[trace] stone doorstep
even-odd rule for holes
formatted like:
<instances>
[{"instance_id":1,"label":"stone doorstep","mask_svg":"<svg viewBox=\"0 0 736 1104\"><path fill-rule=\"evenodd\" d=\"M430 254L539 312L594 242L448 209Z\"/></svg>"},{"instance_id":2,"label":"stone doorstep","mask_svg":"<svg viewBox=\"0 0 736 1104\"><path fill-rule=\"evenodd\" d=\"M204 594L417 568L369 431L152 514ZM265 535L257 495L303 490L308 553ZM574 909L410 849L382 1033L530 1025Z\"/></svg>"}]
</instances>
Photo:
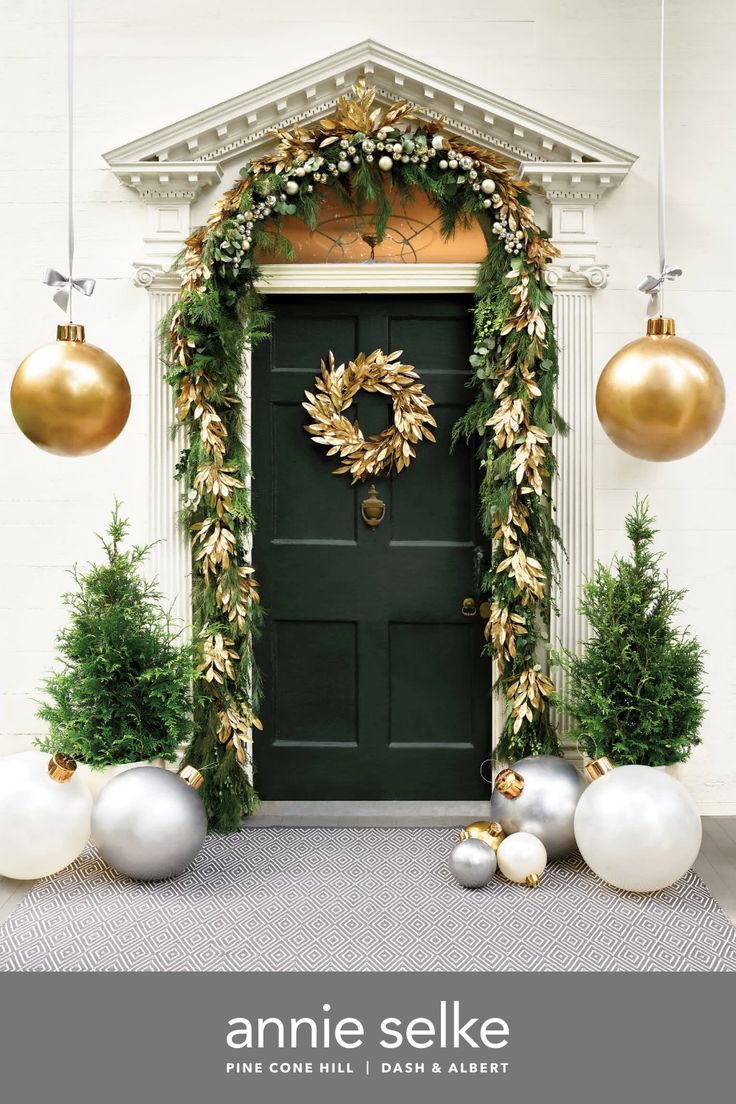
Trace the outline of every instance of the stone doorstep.
<instances>
[{"instance_id":1,"label":"stone doorstep","mask_svg":"<svg viewBox=\"0 0 736 1104\"><path fill-rule=\"evenodd\" d=\"M457 802L453 801L263 801L256 813L244 821L244 827L254 828L279 826L306 827L458 827L478 819L488 819L490 804L486 801Z\"/></svg>"}]
</instances>

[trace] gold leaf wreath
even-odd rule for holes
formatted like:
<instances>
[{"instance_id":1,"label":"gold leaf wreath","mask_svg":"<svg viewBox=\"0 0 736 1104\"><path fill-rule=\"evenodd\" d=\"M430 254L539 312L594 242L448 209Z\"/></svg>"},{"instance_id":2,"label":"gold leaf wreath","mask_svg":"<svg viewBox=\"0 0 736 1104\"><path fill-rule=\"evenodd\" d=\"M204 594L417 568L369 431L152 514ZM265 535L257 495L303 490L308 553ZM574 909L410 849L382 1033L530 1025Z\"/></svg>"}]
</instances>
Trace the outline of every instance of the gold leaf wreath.
<instances>
[{"instance_id":1,"label":"gold leaf wreath","mask_svg":"<svg viewBox=\"0 0 736 1104\"><path fill-rule=\"evenodd\" d=\"M429 427L438 425L428 410L434 401L427 395L414 367L400 362L401 350L386 354L378 348L369 354L359 353L354 360L336 367L333 352L329 353L328 364L321 360L321 374L315 378L315 393L305 392L307 400L302 405L314 421L305 428L316 444L327 446L327 456L337 455L341 462L334 474L350 473L353 483L366 478L403 470L416 455L414 446L423 439L434 442L435 438ZM357 420L351 422L344 414L359 390L383 394L391 398L393 405L393 425L366 440Z\"/></svg>"}]
</instances>

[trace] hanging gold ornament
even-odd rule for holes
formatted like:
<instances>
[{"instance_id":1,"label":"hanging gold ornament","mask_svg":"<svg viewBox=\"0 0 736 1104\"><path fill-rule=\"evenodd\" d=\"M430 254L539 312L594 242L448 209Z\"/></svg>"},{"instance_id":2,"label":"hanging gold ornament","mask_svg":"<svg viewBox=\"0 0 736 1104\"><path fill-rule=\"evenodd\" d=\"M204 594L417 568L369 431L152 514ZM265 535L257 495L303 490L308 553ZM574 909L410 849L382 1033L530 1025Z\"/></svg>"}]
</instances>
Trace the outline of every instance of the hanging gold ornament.
<instances>
[{"instance_id":1,"label":"hanging gold ornament","mask_svg":"<svg viewBox=\"0 0 736 1104\"><path fill-rule=\"evenodd\" d=\"M614 355L603 370L596 390L596 405L598 417L607 435L622 450L638 458L653 461L670 461L688 456L703 446L715 433L721 421L725 405L725 388L719 369L709 355L693 343L676 336L674 319L659 316L648 320L646 336L628 344Z\"/></svg>"},{"instance_id":2,"label":"hanging gold ornament","mask_svg":"<svg viewBox=\"0 0 736 1104\"><path fill-rule=\"evenodd\" d=\"M120 365L103 350L85 342L84 327L76 323L57 326L57 340L38 348L24 359L16 372L11 389L11 407L17 424L26 437L40 448L57 455L82 456L97 452L114 440L126 425L131 405L130 385Z\"/></svg>"}]
</instances>

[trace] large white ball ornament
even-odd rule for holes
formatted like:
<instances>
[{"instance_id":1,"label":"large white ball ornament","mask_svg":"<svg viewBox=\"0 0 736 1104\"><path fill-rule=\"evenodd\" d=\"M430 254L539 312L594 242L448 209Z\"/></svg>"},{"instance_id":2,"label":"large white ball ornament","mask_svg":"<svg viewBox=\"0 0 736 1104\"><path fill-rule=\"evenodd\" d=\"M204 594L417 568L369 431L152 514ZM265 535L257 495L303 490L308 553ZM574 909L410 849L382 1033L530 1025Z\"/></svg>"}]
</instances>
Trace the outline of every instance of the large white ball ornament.
<instances>
[{"instance_id":1,"label":"large white ball ornament","mask_svg":"<svg viewBox=\"0 0 736 1104\"><path fill-rule=\"evenodd\" d=\"M196 791L202 782L201 773L187 766L177 775L161 767L141 766L125 771L108 783L95 803L92 816L92 840L104 861L115 870L134 879L143 881L164 879L178 874L193 862L206 839L207 819L203 804Z\"/></svg>"},{"instance_id":2,"label":"large white ball ornament","mask_svg":"<svg viewBox=\"0 0 736 1104\"><path fill-rule=\"evenodd\" d=\"M482 180L481 187L482 191L488 195L492 194L495 190L496 186L495 182L491 177L487 177Z\"/></svg>"},{"instance_id":3,"label":"large white ball ornament","mask_svg":"<svg viewBox=\"0 0 736 1104\"><path fill-rule=\"evenodd\" d=\"M654 892L673 884L690 869L700 850L702 831L700 817L688 793L680 783L663 771L640 765L627 765L613 769L609 762L597 760L588 767L591 776L602 761L605 772L590 785L578 802L574 823L576 839L581 855L597 876L616 888L633 892Z\"/></svg>"},{"instance_id":4,"label":"large white ball ornament","mask_svg":"<svg viewBox=\"0 0 736 1104\"><path fill-rule=\"evenodd\" d=\"M299 184L294 180L288 180L285 185L285 191L287 195L293 196L297 194L299 190ZM303 169L302 174L303 176Z\"/></svg>"},{"instance_id":5,"label":"large white ball ornament","mask_svg":"<svg viewBox=\"0 0 736 1104\"><path fill-rule=\"evenodd\" d=\"M506 878L513 882L530 886L537 886L547 863L547 853L543 843L535 836L527 832L517 832L504 838L498 848L496 855L499 869Z\"/></svg>"},{"instance_id":6,"label":"large white ball ornament","mask_svg":"<svg viewBox=\"0 0 736 1104\"><path fill-rule=\"evenodd\" d=\"M394 162L392 157L384 155L379 158L378 165L382 171L386 172L390 171L393 167Z\"/></svg>"},{"instance_id":7,"label":"large white ball ornament","mask_svg":"<svg viewBox=\"0 0 736 1104\"><path fill-rule=\"evenodd\" d=\"M74 774L75 762L57 755L53 760L41 752L26 752L0 758L0 875L13 879L26 880L41 878L62 870L77 858L89 840L92 799L84 782Z\"/></svg>"}]
</instances>

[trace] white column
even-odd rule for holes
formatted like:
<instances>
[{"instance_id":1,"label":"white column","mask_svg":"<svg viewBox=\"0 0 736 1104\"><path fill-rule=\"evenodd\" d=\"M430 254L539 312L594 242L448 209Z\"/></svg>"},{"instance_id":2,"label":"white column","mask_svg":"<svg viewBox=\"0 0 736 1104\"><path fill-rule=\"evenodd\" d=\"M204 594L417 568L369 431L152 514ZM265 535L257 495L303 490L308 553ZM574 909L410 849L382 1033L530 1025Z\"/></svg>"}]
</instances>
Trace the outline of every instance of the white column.
<instances>
[{"instance_id":1,"label":"white column","mask_svg":"<svg viewBox=\"0 0 736 1104\"><path fill-rule=\"evenodd\" d=\"M173 390L164 380L163 350L159 333L162 320L177 298L179 280L154 267L142 265L137 270L136 283L149 291L149 409L148 446L149 540L155 543L149 562L149 573L158 579L160 588L178 623L189 629L192 620L191 601L191 563L189 542L179 519L182 485L174 478L175 470L184 442L183 430L171 433L175 420Z\"/></svg>"},{"instance_id":2,"label":"white column","mask_svg":"<svg viewBox=\"0 0 736 1104\"><path fill-rule=\"evenodd\" d=\"M553 592L558 611L551 614L550 640L553 647L578 651L590 633L587 621L578 611L581 584L592 572L594 561L594 457L593 444L594 422L593 291L606 285L607 274L603 266L579 266L553 266L548 274L548 281L554 292L553 316L559 352L558 410L570 427L568 435L555 436L554 447L558 468L552 487L555 515L566 554L560 556L559 580ZM576 751L565 744L566 719L558 715L557 722L566 751ZM564 691L564 676L556 669L555 678L558 690Z\"/></svg>"}]
</instances>

